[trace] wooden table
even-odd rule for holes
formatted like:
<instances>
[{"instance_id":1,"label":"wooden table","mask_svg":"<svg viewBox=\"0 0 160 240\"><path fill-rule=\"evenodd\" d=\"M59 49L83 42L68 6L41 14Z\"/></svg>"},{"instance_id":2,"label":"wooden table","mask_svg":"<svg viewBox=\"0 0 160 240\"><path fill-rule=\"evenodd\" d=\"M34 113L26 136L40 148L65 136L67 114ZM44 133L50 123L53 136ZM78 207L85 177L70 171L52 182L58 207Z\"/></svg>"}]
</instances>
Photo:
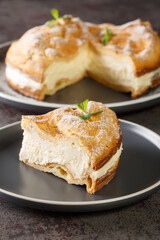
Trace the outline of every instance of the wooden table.
<instances>
[{"instance_id":1,"label":"wooden table","mask_svg":"<svg viewBox=\"0 0 160 240\"><path fill-rule=\"evenodd\" d=\"M103 212L79 214L70 214L56 213L36 210L18 206L5 200L0 197L0 239L78 239L124 239L160 239L160 190L144 200L126 207ZM150 20L156 30L160 32L159 18L160 1L131 1L106 0L95 0L67 1L63 0L59 1L51 1L47 0L43 1L37 0L31 1L23 0L16 0L12 1L6 0L0 0L0 43L15 39L28 29L36 25L39 25L51 18L50 13L50 8L56 8L60 10L60 14L70 13L76 16L80 16L83 20L97 22L97 23L105 21L120 24L136 18L140 17L144 20ZM157 133L160 133L160 105L155 106L141 111L123 114L117 117L135 122L149 128ZM22 114L29 114L32 112L27 112L22 109L11 107L5 104L0 103L0 127L13 122L20 120Z\"/></svg>"}]
</instances>

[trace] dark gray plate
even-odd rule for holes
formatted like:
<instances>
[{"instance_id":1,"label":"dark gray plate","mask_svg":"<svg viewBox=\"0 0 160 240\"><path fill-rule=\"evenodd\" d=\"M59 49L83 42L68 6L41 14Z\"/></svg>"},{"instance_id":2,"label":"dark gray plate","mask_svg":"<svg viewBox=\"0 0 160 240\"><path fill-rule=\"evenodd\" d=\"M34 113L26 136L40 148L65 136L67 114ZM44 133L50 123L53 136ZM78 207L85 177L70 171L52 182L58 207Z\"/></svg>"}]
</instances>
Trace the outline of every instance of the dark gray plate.
<instances>
[{"instance_id":1,"label":"dark gray plate","mask_svg":"<svg viewBox=\"0 0 160 240\"><path fill-rule=\"evenodd\" d=\"M42 112L46 112L55 108L67 106L75 107L73 104L82 102L86 99L88 99L101 102L105 104L112 109L118 113L127 112L145 108L153 105L160 102L160 86L153 89L149 90L146 94L139 98L134 100L130 98L130 94L121 93L110 89L89 78L86 78L79 82L75 84L65 88L59 91L52 96L45 97L45 101L38 101L24 96L18 93L9 87L5 80L5 65L4 61L6 53L10 44L11 43L0 44L0 99L4 102L13 106L20 107L20 108L30 110Z\"/></svg>"},{"instance_id":2,"label":"dark gray plate","mask_svg":"<svg viewBox=\"0 0 160 240\"><path fill-rule=\"evenodd\" d=\"M109 209L126 205L135 202L148 196L160 186L160 139L158 135L151 131L145 128L133 123L121 120L121 126L123 137L123 151L117 173L114 179L107 185L93 195L87 193L84 186L69 185L63 180L51 174L41 172L26 165L18 160L18 157L22 140L22 131L20 127L20 123L17 123L1 128L0 133L0 193L2 196L19 204L35 208L57 211L74 212L72 211L82 212L95 211Z\"/></svg>"}]
</instances>

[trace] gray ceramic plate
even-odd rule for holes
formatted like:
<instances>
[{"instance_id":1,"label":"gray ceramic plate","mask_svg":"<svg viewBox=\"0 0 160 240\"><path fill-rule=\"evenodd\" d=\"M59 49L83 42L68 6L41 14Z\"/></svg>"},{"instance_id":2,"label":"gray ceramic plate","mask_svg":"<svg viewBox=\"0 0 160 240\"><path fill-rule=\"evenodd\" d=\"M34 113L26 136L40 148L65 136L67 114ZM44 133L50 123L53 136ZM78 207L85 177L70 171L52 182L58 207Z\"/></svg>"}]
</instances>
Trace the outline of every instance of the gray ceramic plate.
<instances>
[{"instance_id":1,"label":"gray ceramic plate","mask_svg":"<svg viewBox=\"0 0 160 240\"><path fill-rule=\"evenodd\" d=\"M0 133L0 195L19 204L35 208L44 209L53 211L74 212L85 212L103 210L127 205L142 199L148 196L160 186L160 153L159 149L160 143L160 139L158 135L151 131L145 128L133 123L121 120L121 126L123 137L123 151L117 173L114 179L107 185L93 195L87 193L84 186L69 185L63 180L51 174L41 172L26 165L18 160L18 155L20 150L22 138L22 131L20 127L20 123L17 123L1 128Z\"/></svg>"},{"instance_id":2,"label":"gray ceramic plate","mask_svg":"<svg viewBox=\"0 0 160 240\"><path fill-rule=\"evenodd\" d=\"M160 86L156 88L150 90L143 96L139 98L134 100L130 98L130 94L120 93L112 90L108 88L89 78L86 78L79 82L75 84L65 88L59 91L52 96L46 97L44 101L38 101L24 96L18 93L9 87L5 80L5 66L4 59L8 48L11 43L0 44L0 97L1 101L14 106L34 111L42 112L46 112L55 108L67 106L75 107L73 104L82 102L86 99L94 100L95 101L99 101L105 104L112 109L118 113L132 111L145 108L153 105L160 102Z\"/></svg>"}]
</instances>

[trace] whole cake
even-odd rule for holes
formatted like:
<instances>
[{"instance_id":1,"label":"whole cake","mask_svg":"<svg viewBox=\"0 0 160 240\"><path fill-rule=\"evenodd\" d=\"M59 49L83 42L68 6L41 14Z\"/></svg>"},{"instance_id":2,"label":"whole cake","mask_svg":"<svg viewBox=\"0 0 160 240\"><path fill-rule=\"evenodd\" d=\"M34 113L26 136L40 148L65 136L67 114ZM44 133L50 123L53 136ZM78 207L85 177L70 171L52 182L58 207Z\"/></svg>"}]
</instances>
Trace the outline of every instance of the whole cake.
<instances>
[{"instance_id":1,"label":"whole cake","mask_svg":"<svg viewBox=\"0 0 160 240\"><path fill-rule=\"evenodd\" d=\"M44 115L35 116L23 116L21 125L24 132L24 136L20 153L20 161L22 161L30 166L42 171L52 173L57 176L66 180L70 184L86 185L87 192L92 194L99 190L113 178L116 173L122 149L122 138L119 121L114 112L101 103L86 100L83 104L78 105L78 109L74 110L68 107L54 110Z\"/></svg>"},{"instance_id":2,"label":"whole cake","mask_svg":"<svg viewBox=\"0 0 160 240\"><path fill-rule=\"evenodd\" d=\"M6 78L10 86L24 95L40 100L44 99L45 95L51 95L63 88L80 80L85 76L89 76L103 84L118 91L127 92L131 92L131 96L134 98L144 93L149 88L158 85L160 81L160 40L156 32L154 32L149 22L142 22L140 19L118 26L111 24L95 24L81 21L79 18L75 18L69 15L66 15L60 18L57 11L53 8L52 13L55 18L49 22L41 26L35 27L24 34L19 40L12 43L6 55Z\"/></svg>"}]
</instances>

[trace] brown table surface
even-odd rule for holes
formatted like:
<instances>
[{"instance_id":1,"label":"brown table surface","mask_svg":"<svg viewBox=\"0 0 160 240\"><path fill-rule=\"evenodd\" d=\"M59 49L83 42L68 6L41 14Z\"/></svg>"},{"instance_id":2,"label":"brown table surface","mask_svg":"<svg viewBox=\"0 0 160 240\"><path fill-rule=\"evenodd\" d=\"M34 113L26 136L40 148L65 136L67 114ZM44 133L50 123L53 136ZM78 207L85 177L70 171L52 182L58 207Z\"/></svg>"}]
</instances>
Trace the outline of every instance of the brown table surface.
<instances>
[{"instance_id":1,"label":"brown table surface","mask_svg":"<svg viewBox=\"0 0 160 240\"><path fill-rule=\"evenodd\" d=\"M145 200L122 208L106 211L93 213L73 214L69 214L49 212L32 209L18 206L5 200L0 197L0 239L91 239L160 239L160 191L157 191ZM61 14L70 13L75 16L79 16L86 21L92 21L97 23L104 22L110 22L120 24L138 18L151 21L154 29L160 32L160 14L160 0L145 1L107 0L81 0L67 1L63 0L51 1L47 0L43 1L37 0L30 1L24 0L0 0L0 43L16 39L22 35L26 30L36 25L39 25L51 18L50 13L50 9L55 8L59 9ZM160 133L160 105L155 106L141 111L123 114L117 117L135 122L149 128L157 133ZM21 114L29 114L32 112L27 112L22 109L11 107L5 104L0 103L0 127L13 122L17 121L21 119Z\"/></svg>"}]
</instances>

